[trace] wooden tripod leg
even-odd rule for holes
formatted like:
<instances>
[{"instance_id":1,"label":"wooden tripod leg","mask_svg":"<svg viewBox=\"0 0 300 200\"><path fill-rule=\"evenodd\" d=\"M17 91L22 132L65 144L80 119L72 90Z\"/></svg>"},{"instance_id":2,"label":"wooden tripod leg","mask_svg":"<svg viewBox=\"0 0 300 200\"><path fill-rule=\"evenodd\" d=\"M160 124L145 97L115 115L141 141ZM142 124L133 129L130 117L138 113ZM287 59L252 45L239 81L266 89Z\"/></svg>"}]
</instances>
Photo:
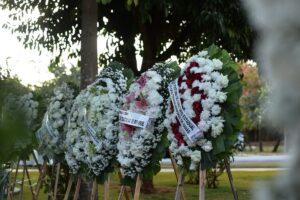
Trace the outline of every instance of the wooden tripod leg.
<instances>
[{"instance_id":1,"label":"wooden tripod leg","mask_svg":"<svg viewBox=\"0 0 300 200\"><path fill-rule=\"evenodd\" d=\"M177 183L176 193L175 196L175 200L180 200L181 198L181 196L183 188L185 177L186 176L182 175L179 177L179 181Z\"/></svg>"},{"instance_id":2,"label":"wooden tripod leg","mask_svg":"<svg viewBox=\"0 0 300 200\"><path fill-rule=\"evenodd\" d=\"M81 178L78 178L76 186L75 193L73 199L73 200L77 200L79 196L80 187L81 183Z\"/></svg>"},{"instance_id":3,"label":"wooden tripod leg","mask_svg":"<svg viewBox=\"0 0 300 200\"><path fill-rule=\"evenodd\" d=\"M226 169L230 184L233 196L234 196L234 200L239 200L236 188L235 189L233 178L231 171L230 164L228 160L229 159L224 159L224 162Z\"/></svg>"},{"instance_id":4,"label":"wooden tripod leg","mask_svg":"<svg viewBox=\"0 0 300 200\"><path fill-rule=\"evenodd\" d=\"M20 200L23 199L23 193L24 185L25 171L25 164L24 163L27 161L23 161L23 171L22 175L21 184L21 189L19 198Z\"/></svg>"},{"instance_id":5,"label":"wooden tripod leg","mask_svg":"<svg viewBox=\"0 0 300 200\"><path fill-rule=\"evenodd\" d=\"M34 190L32 185L30 176L28 170L27 165L25 160L24 166L28 180L29 185L32 195L32 199L35 200L36 199L35 196Z\"/></svg>"},{"instance_id":6,"label":"wooden tripod leg","mask_svg":"<svg viewBox=\"0 0 300 200\"><path fill-rule=\"evenodd\" d=\"M121 186L120 193L118 199L119 200L121 200L123 195L124 192L125 198L127 200L129 200L128 192L127 191L126 186L122 184ZM121 170L119 170L118 175L121 182L123 177L121 171Z\"/></svg>"},{"instance_id":7,"label":"wooden tripod leg","mask_svg":"<svg viewBox=\"0 0 300 200\"><path fill-rule=\"evenodd\" d=\"M140 175L137 176L137 177L135 189L134 196L134 200L139 200L140 194L140 192L142 181L140 177Z\"/></svg>"},{"instance_id":8,"label":"wooden tripod leg","mask_svg":"<svg viewBox=\"0 0 300 200\"><path fill-rule=\"evenodd\" d=\"M173 155L169 149L169 154L171 161L172 165L176 178L177 183L178 183L179 177L177 168L175 159ZM186 200L186 199L183 188L182 187L181 194L181 198L182 200Z\"/></svg>"},{"instance_id":9,"label":"wooden tripod leg","mask_svg":"<svg viewBox=\"0 0 300 200\"><path fill-rule=\"evenodd\" d=\"M118 198L118 200L121 200L124 192L125 186L123 185L121 185L120 192Z\"/></svg>"},{"instance_id":10,"label":"wooden tripod leg","mask_svg":"<svg viewBox=\"0 0 300 200\"><path fill-rule=\"evenodd\" d=\"M96 178L94 178L92 186L91 200L95 200L97 192L97 186L98 186Z\"/></svg>"},{"instance_id":11,"label":"wooden tripod leg","mask_svg":"<svg viewBox=\"0 0 300 200\"><path fill-rule=\"evenodd\" d=\"M110 176L108 175L107 179L104 183L104 189L105 187L104 194L104 200L109 200L109 192L110 180Z\"/></svg>"},{"instance_id":12,"label":"wooden tripod leg","mask_svg":"<svg viewBox=\"0 0 300 200\"><path fill-rule=\"evenodd\" d=\"M68 182L68 185L66 193L64 197L64 200L68 200L69 198L69 197L73 183L73 177L71 176Z\"/></svg>"},{"instance_id":13,"label":"wooden tripod leg","mask_svg":"<svg viewBox=\"0 0 300 200\"><path fill-rule=\"evenodd\" d=\"M38 198L40 189L42 185L43 180L46 174L47 168L47 164L46 160L45 160L42 166L42 167L38 180L37 185L35 191L35 196L37 200Z\"/></svg>"},{"instance_id":14,"label":"wooden tripod leg","mask_svg":"<svg viewBox=\"0 0 300 200\"><path fill-rule=\"evenodd\" d=\"M200 163L199 170L199 200L205 200L205 186L206 174L206 170L201 170L201 165Z\"/></svg>"},{"instance_id":15,"label":"wooden tripod leg","mask_svg":"<svg viewBox=\"0 0 300 200\"><path fill-rule=\"evenodd\" d=\"M59 163L57 163L56 176L55 180L54 191L53 200L56 200L57 194L58 184L59 180L60 170L61 164Z\"/></svg>"},{"instance_id":16,"label":"wooden tripod leg","mask_svg":"<svg viewBox=\"0 0 300 200\"><path fill-rule=\"evenodd\" d=\"M11 200L13 199L13 195L15 187L15 186L17 179L20 162L20 159L18 159L17 164L16 170L12 186L8 194L8 196L9 196Z\"/></svg>"},{"instance_id":17,"label":"wooden tripod leg","mask_svg":"<svg viewBox=\"0 0 300 200\"><path fill-rule=\"evenodd\" d=\"M39 165L38 160L34 152L33 150L32 154L37 167L40 173L42 169L41 168L40 163Z\"/></svg>"},{"instance_id":18,"label":"wooden tripod leg","mask_svg":"<svg viewBox=\"0 0 300 200\"><path fill-rule=\"evenodd\" d=\"M69 179L67 188L66 193L64 197L64 200L68 200L71 189L73 183L73 179L71 176Z\"/></svg>"}]
</instances>

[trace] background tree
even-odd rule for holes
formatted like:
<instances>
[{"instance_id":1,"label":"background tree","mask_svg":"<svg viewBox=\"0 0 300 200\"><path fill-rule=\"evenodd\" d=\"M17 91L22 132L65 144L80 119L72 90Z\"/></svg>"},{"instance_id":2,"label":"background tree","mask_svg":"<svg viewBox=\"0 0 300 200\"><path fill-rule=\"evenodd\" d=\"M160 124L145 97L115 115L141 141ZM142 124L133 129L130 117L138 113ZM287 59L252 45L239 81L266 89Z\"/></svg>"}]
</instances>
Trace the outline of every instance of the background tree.
<instances>
[{"instance_id":1,"label":"background tree","mask_svg":"<svg viewBox=\"0 0 300 200\"><path fill-rule=\"evenodd\" d=\"M102 66L113 59L123 63L130 67L138 75L136 56L138 54L143 58L141 72L152 66L155 62L165 60L174 54L181 60L207 46L214 43L222 46L239 57L249 57L253 37L253 33L247 22L239 0L228 1L214 0L191 0L187 1L177 0L103 0L98 0L98 10L99 10L97 31L102 35L114 37L107 41L107 46L109 50L99 56ZM82 8L79 1L55 0L50 1L30 0L19 1L13 0L1 0L0 7L13 11L10 17L21 22L16 26L9 24L4 25L4 27L19 35L19 39L23 42L26 47L42 50L44 47L50 51L58 50L58 56L74 44L80 41L82 32L83 25L81 19ZM25 13L35 13L39 13L38 17L30 18L24 20ZM75 56L79 55L79 48L70 55Z\"/></svg>"},{"instance_id":2,"label":"background tree","mask_svg":"<svg viewBox=\"0 0 300 200\"><path fill-rule=\"evenodd\" d=\"M156 62L165 60L174 55L182 61L191 55L208 46L212 43L216 43L239 57L249 57L253 37L253 33L247 22L239 0L226 1L216 0L191 0L187 1L177 0L98 0L98 4L93 7L99 9L97 32L105 36L111 36L107 43L107 51L99 56L100 63L104 66L109 62L113 60L121 62L128 66L137 75L146 70ZM50 51L57 52L58 59L66 51L70 51L72 46L80 42L84 46L83 38L87 38L89 33L84 28L94 28L94 16L92 11L90 15L92 21L88 22L83 19L86 7L90 1L47 0L26 0L22 1L12 0L0 0L0 8L12 10L11 18L20 21L18 25L7 24L3 26L19 36L25 47L37 49L41 51L45 48ZM81 56L81 86L85 87L93 78L96 72L93 64L85 65L89 60ZM139 72L136 57L138 53L142 58L141 70ZM81 55L89 56L89 49L82 46ZM70 52L70 56L79 56L80 49ZM29 13L38 13L36 17L24 17ZM90 36L94 38L94 30ZM94 60L94 53L90 59ZM90 42L90 47L94 48Z\"/></svg>"},{"instance_id":3,"label":"background tree","mask_svg":"<svg viewBox=\"0 0 300 200\"><path fill-rule=\"evenodd\" d=\"M255 62L246 62L245 63L241 63L240 67L240 71L243 78L242 80L243 88L243 92L242 96L240 100L241 109L243 116L243 127L244 131L248 137L253 133L257 134L259 145L260 151L263 151L262 132L262 125L263 117L265 110L263 104L267 96L268 92L266 84L260 78L258 69Z\"/></svg>"}]
</instances>

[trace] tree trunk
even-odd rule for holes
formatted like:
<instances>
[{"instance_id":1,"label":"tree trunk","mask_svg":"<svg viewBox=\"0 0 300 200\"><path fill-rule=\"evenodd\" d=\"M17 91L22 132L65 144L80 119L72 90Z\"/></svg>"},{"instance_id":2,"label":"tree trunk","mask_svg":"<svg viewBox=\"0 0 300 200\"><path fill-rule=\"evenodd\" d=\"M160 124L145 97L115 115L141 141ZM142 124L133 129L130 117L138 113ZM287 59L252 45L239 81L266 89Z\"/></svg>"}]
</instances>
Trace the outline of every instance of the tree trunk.
<instances>
[{"instance_id":1,"label":"tree trunk","mask_svg":"<svg viewBox=\"0 0 300 200\"><path fill-rule=\"evenodd\" d=\"M141 73L152 67L155 64L156 60L156 48L155 44L156 42L155 35L156 37L155 31L157 31L157 29L153 28L153 24L148 23L143 26L143 29L141 37L143 41L143 59L141 68L140 73ZM144 193L154 193L155 189L154 188L153 179L149 180L143 180L143 182L141 187L141 191Z\"/></svg>"},{"instance_id":2,"label":"tree trunk","mask_svg":"<svg viewBox=\"0 0 300 200\"><path fill-rule=\"evenodd\" d=\"M261 127L259 125L258 128L258 133L259 147L259 151L261 152L265 151L263 149L263 144L261 131Z\"/></svg>"},{"instance_id":3,"label":"tree trunk","mask_svg":"<svg viewBox=\"0 0 300 200\"><path fill-rule=\"evenodd\" d=\"M126 67L130 68L136 76L139 75L139 72L137 68L136 54L136 50L134 46L135 40L134 34L125 39L126 43L122 48L124 49L122 49L124 56L122 59L123 64L124 63Z\"/></svg>"},{"instance_id":4,"label":"tree trunk","mask_svg":"<svg viewBox=\"0 0 300 200\"><path fill-rule=\"evenodd\" d=\"M155 46L156 41L155 36L156 36L155 32L153 33L151 32L156 31L158 30L150 25L152 24L145 24L143 27L142 35L141 37L143 41L143 59L141 69L141 73L145 71L149 68L150 68L155 64L156 60L156 44Z\"/></svg>"},{"instance_id":5,"label":"tree trunk","mask_svg":"<svg viewBox=\"0 0 300 200\"><path fill-rule=\"evenodd\" d=\"M149 194L154 193L155 189L154 188L153 180L143 180L141 188L141 191L146 194Z\"/></svg>"},{"instance_id":6,"label":"tree trunk","mask_svg":"<svg viewBox=\"0 0 300 200\"><path fill-rule=\"evenodd\" d=\"M97 63L97 4L96 0L81 0L81 19L82 17L81 26L82 29L81 44L81 89L85 88L94 81L97 74L97 68L98 70ZM92 182L86 182L82 181L80 189L79 199L82 200L91 199ZM94 199L98 199L98 195L96 195Z\"/></svg>"},{"instance_id":7,"label":"tree trunk","mask_svg":"<svg viewBox=\"0 0 300 200\"><path fill-rule=\"evenodd\" d=\"M82 0L81 3L82 11L81 16L82 14L81 28L82 26L81 51L81 88L83 89L94 81L97 74L97 68L98 70L97 63L97 4L96 0Z\"/></svg>"},{"instance_id":8,"label":"tree trunk","mask_svg":"<svg viewBox=\"0 0 300 200\"><path fill-rule=\"evenodd\" d=\"M277 137L277 139L272 151L272 152L276 153L274 152L277 152L280 145L282 139L282 135L280 134L278 134Z\"/></svg>"}]
</instances>

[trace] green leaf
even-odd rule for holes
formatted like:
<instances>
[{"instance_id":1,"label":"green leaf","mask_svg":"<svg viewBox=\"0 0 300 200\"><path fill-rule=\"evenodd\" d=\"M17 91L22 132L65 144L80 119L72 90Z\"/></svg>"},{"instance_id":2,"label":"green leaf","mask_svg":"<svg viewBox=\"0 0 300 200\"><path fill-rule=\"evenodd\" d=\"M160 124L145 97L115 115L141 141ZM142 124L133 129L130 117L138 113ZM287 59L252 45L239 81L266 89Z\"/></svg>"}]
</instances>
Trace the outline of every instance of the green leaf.
<instances>
[{"instance_id":1,"label":"green leaf","mask_svg":"<svg viewBox=\"0 0 300 200\"><path fill-rule=\"evenodd\" d=\"M216 155L225 151L224 138L225 140L225 138L223 134L220 135L212 141L213 147L214 147L213 150L213 154Z\"/></svg>"}]
</instances>

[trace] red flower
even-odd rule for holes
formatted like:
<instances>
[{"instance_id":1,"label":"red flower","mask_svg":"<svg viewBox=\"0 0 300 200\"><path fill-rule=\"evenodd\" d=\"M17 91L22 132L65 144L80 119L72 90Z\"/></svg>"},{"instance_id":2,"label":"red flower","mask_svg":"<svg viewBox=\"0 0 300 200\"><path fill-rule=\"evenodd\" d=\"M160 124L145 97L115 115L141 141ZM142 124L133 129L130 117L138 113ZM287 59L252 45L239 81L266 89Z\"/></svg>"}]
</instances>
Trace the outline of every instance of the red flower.
<instances>
[{"instance_id":1,"label":"red flower","mask_svg":"<svg viewBox=\"0 0 300 200\"><path fill-rule=\"evenodd\" d=\"M134 100L135 96L135 93L133 92L129 93L125 98L127 103L129 103Z\"/></svg>"},{"instance_id":2,"label":"red flower","mask_svg":"<svg viewBox=\"0 0 300 200\"><path fill-rule=\"evenodd\" d=\"M196 62L191 62L190 65L192 67L198 67L200 65Z\"/></svg>"},{"instance_id":3,"label":"red flower","mask_svg":"<svg viewBox=\"0 0 300 200\"><path fill-rule=\"evenodd\" d=\"M192 118L192 120L196 125L200 120L200 115L198 114L196 114L196 116Z\"/></svg>"},{"instance_id":4,"label":"red flower","mask_svg":"<svg viewBox=\"0 0 300 200\"><path fill-rule=\"evenodd\" d=\"M200 110L201 111L202 110L202 106L200 102L199 101L195 101L197 102L194 102L192 106L193 106L193 110L196 111L196 110L199 111Z\"/></svg>"},{"instance_id":5,"label":"red flower","mask_svg":"<svg viewBox=\"0 0 300 200\"><path fill-rule=\"evenodd\" d=\"M182 95L185 91L185 89L180 89L179 91Z\"/></svg>"},{"instance_id":6,"label":"red flower","mask_svg":"<svg viewBox=\"0 0 300 200\"><path fill-rule=\"evenodd\" d=\"M139 85L141 90L143 87L144 89L144 85L145 87L147 80L147 78L146 74L144 74L136 81Z\"/></svg>"},{"instance_id":7,"label":"red flower","mask_svg":"<svg viewBox=\"0 0 300 200\"><path fill-rule=\"evenodd\" d=\"M131 137L135 129L135 127L127 124L121 124L121 130L128 133L130 137Z\"/></svg>"},{"instance_id":8,"label":"red flower","mask_svg":"<svg viewBox=\"0 0 300 200\"><path fill-rule=\"evenodd\" d=\"M200 92L200 91L199 87L196 87L192 88L191 92L191 96L193 96L195 94L199 94Z\"/></svg>"},{"instance_id":9,"label":"red flower","mask_svg":"<svg viewBox=\"0 0 300 200\"><path fill-rule=\"evenodd\" d=\"M172 102L170 105L170 110L173 114L174 110L174 107Z\"/></svg>"},{"instance_id":10,"label":"red flower","mask_svg":"<svg viewBox=\"0 0 300 200\"><path fill-rule=\"evenodd\" d=\"M185 144L187 143L184 141L182 133L179 131L180 124L177 118L176 119L176 123L171 123L171 127L174 134L174 136L176 139L178 143L178 145Z\"/></svg>"},{"instance_id":11,"label":"red flower","mask_svg":"<svg viewBox=\"0 0 300 200\"><path fill-rule=\"evenodd\" d=\"M137 108L143 110L147 108L148 104L148 103L145 98L140 99L142 100L136 101L136 103L135 104Z\"/></svg>"},{"instance_id":12,"label":"red flower","mask_svg":"<svg viewBox=\"0 0 300 200\"><path fill-rule=\"evenodd\" d=\"M201 99L207 99L207 94L206 96L203 92L201 95Z\"/></svg>"},{"instance_id":13,"label":"red flower","mask_svg":"<svg viewBox=\"0 0 300 200\"><path fill-rule=\"evenodd\" d=\"M183 82L182 77L183 79L183 76L179 76L178 80L178 84L180 88L182 83Z\"/></svg>"},{"instance_id":14,"label":"red flower","mask_svg":"<svg viewBox=\"0 0 300 200\"><path fill-rule=\"evenodd\" d=\"M191 62L189 66L187 68L185 72L187 76L188 75L191 73L191 69L194 67L198 67L200 65L196 62Z\"/></svg>"},{"instance_id":15,"label":"red flower","mask_svg":"<svg viewBox=\"0 0 300 200\"><path fill-rule=\"evenodd\" d=\"M193 81L197 80L201 81L202 79L202 75L204 74L200 73L195 73L197 74L190 74L188 78L189 79L193 80Z\"/></svg>"},{"instance_id":16,"label":"red flower","mask_svg":"<svg viewBox=\"0 0 300 200\"><path fill-rule=\"evenodd\" d=\"M186 83L189 89L190 88L192 87L193 80L189 79L189 76L187 80L186 79Z\"/></svg>"}]
</instances>

